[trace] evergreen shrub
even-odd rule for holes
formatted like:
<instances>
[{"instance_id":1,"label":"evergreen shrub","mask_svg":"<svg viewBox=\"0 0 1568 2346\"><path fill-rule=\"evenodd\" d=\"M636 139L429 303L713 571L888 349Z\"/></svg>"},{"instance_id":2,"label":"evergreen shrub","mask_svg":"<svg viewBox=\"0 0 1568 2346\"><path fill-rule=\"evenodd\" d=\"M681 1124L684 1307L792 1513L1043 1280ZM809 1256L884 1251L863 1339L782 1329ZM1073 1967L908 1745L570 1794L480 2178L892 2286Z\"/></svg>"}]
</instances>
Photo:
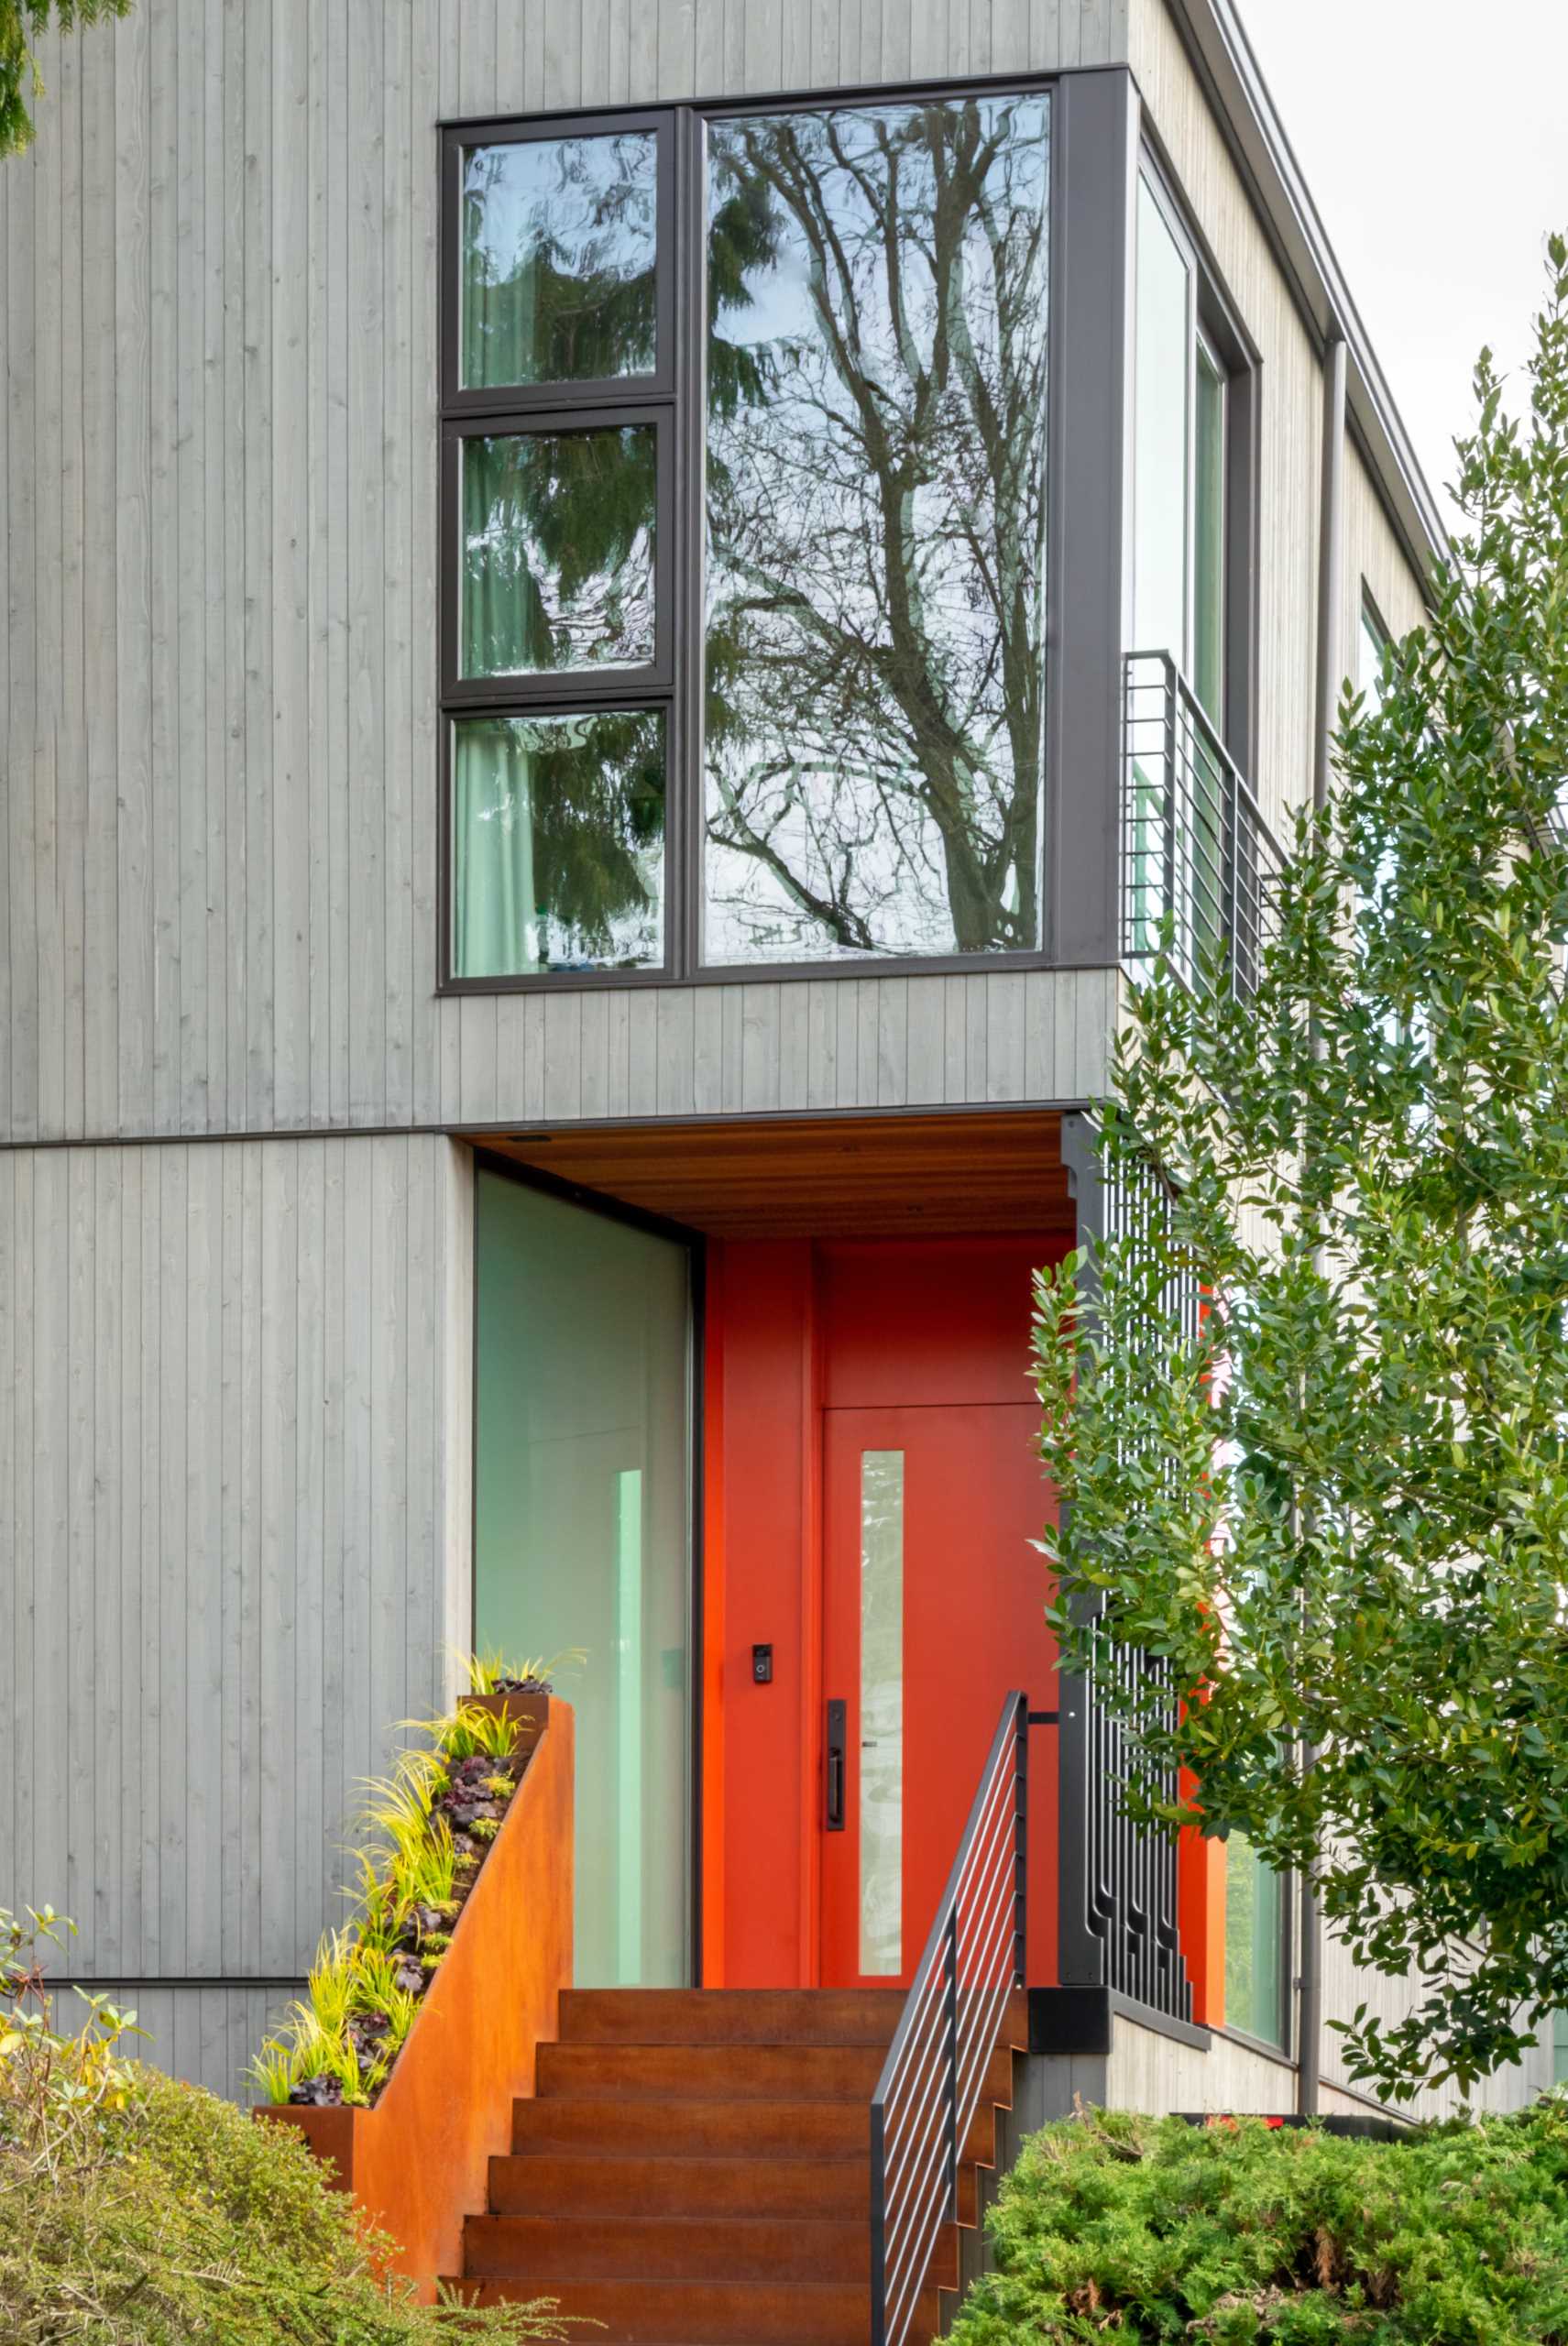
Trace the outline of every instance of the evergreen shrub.
<instances>
[{"instance_id":1,"label":"evergreen shrub","mask_svg":"<svg viewBox=\"0 0 1568 2346\"><path fill-rule=\"evenodd\" d=\"M1568 2099L1552 2095L1521 2114L1418 2129L1391 2142L1340 2139L1315 2128L1278 2130L1255 2118L1194 2127L1181 2121L1088 2110L1047 2127L1028 2142L989 2220L998 2269L973 2286L948 2346L1003 2346L1003 2341L1099 2341L1099 2346L1167 2346L1167 2341L1206 2341L1216 2346L1563 2346L1568 2340Z\"/></svg>"}]
</instances>

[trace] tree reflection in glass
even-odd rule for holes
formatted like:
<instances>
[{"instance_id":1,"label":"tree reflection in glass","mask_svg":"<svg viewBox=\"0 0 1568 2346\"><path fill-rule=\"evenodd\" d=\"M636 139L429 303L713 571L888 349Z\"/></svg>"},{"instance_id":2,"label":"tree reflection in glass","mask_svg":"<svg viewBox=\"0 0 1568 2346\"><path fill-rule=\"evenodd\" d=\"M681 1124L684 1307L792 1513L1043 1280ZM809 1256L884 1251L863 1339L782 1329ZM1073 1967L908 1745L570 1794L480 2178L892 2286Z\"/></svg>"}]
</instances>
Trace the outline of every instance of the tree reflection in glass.
<instances>
[{"instance_id":1,"label":"tree reflection in glass","mask_svg":"<svg viewBox=\"0 0 1568 2346\"><path fill-rule=\"evenodd\" d=\"M657 966L663 955L664 728L661 712L652 710L465 716L453 725L452 970L457 979Z\"/></svg>"},{"instance_id":2,"label":"tree reflection in glass","mask_svg":"<svg viewBox=\"0 0 1568 2346\"><path fill-rule=\"evenodd\" d=\"M655 364L656 135L650 131L512 142L466 148L462 159L461 380L469 389L601 379L652 372Z\"/></svg>"},{"instance_id":3,"label":"tree reflection in glass","mask_svg":"<svg viewBox=\"0 0 1568 2346\"><path fill-rule=\"evenodd\" d=\"M610 428L539 431L468 437L463 442L461 673L466 678L648 663L654 650L653 565L656 452L654 425L639 423Z\"/></svg>"},{"instance_id":4,"label":"tree reflection in glass","mask_svg":"<svg viewBox=\"0 0 1568 2346\"><path fill-rule=\"evenodd\" d=\"M1016 949L1039 943L1047 301L1048 99L1038 93L751 117L711 126L708 255L706 958L716 962Z\"/></svg>"}]
</instances>

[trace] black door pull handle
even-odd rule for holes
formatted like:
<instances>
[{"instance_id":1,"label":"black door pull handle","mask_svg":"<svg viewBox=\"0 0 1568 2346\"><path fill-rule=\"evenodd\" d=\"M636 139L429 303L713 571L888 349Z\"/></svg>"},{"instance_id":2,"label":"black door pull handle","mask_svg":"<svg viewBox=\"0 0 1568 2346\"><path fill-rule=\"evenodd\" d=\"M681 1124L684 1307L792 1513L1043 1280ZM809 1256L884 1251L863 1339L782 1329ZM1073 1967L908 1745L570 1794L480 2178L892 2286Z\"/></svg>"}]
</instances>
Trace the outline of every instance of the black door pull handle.
<instances>
[{"instance_id":1,"label":"black door pull handle","mask_svg":"<svg viewBox=\"0 0 1568 2346\"><path fill-rule=\"evenodd\" d=\"M828 1831L843 1831L845 1824L845 1788L847 1726L846 1705L842 1700L829 1700L827 1705L825 1828Z\"/></svg>"}]
</instances>

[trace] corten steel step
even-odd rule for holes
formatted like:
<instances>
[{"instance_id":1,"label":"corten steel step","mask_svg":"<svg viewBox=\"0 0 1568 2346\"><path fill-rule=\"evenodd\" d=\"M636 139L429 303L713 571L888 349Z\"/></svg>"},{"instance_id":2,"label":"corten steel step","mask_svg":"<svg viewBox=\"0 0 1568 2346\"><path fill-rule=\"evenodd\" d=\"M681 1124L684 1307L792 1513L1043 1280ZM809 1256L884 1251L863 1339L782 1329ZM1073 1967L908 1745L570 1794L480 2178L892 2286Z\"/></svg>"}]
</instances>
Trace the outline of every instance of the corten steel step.
<instances>
[{"instance_id":1,"label":"corten steel step","mask_svg":"<svg viewBox=\"0 0 1568 2346\"><path fill-rule=\"evenodd\" d=\"M826 2157L675 2154L622 2155L618 2149L596 2154L541 2154L491 2159L488 2207L496 2215L570 2216L587 2209L609 2215L720 2217L735 2215L851 2220L864 2227L870 2209L869 2164L863 2155Z\"/></svg>"},{"instance_id":2,"label":"corten steel step","mask_svg":"<svg viewBox=\"0 0 1568 2346\"><path fill-rule=\"evenodd\" d=\"M869 2156L869 2110L849 2102L749 2101L683 2099L677 2102L616 2099L604 2095L587 2101L558 2098L518 2099L513 2110L513 2152L521 2156L547 2153L664 2154L670 2155L865 2157Z\"/></svg>"},{"instance_id":3,"label":"corten steel step","mask_svg":"<svg viewBox=\"0 0 1568 2346\"><path fill-rule=\"evenodd\" d=\"M868 2346L871 2294L864 2285L791 2281L782 2284L692 2281L620 2280L576 2281L556 2289L545 2281L493 2279L470 2284L462 2293L481 2306L520 2301L543 2294L560 2297L562 2312L601 2322L603 2329L582 2333L598 2346ZM925 2292L912 2337L934 2337L938 2315L937 2291Z\"/></svg>"},{"instance_id":4,"label":"corten steel step","mask_svg":"<svg viewBox=\"0 0 1568 2346\"><path fill-rule=\"evenodd\" d=\"M896 1990L744 1991L572 1990L563 1999L560 2042L540 2047L535 2097L514 2104L512 2153L490 2161L489 2209L466 2225L463 2294L481 2304L553 2296L565 2312L602 2322L604 2346L867 2346L870 2329L870 2102L903 2002ZM1026 2042L1026 2001L1020 1996L1007 2011L960 2156L959 2224L976 2220L979 2165L994 2158L996 2109L1011 2103L1012 2049ZM936 2336L940 2290L957 2286L959 2223L943 2227L911 2332L912 2346Z\"/></svg>"},{"instance_id":5,"label":"corten steel step","mask_svg":"<svg viewBox=\"0 0 1568 2346\"><path fill-rule=\"evenodd\" d=\"M562 2218L492 2214L467 2219L464 2264L469 2276L547 2278L553 2290L576 2278L633 2278L754 2281L828 2281L869 2284L870 2268L869 2225L844 2220L756 2217L631 2217L600 2214L596 2208Z\"/></svg>"},{"instance_id":6,"label":"corten steel step","mask_svg":"<svg viewBox=\"0 0 1568 2346\"><path fill-rule=\"evenodd\" d=\"M868 2104L886 2055L883 2046L775 2045L611 2045L561 2043L540 2046L536 2072L536 2096L587 2099L608 2093L617 2098L727 2099L845 2099Z\"/></svg>"},{"instance_id":7,"label":"corten steel step","mask_svg":"<svg viewBox=\"0 0 1568 2346\"><path fill-rule=\"evenodd\" d=\"M606 2045L574 2043L541 2045L537 2059L536 2097L588 2099L603 2095L646 2099L850 2100L868 2106L885 2059L885 2046L787 2045ZM986 2098L1005 2097L1010 2089L1011 2054L1002 2046L992 2057L981 2090Z\"/></svg>"},{"instance_id":8,"label":"corten steel step","mask_svg":"<svg viewBox=\"0 0 1568 2346\"><path fill-rule=\"evenodd\" d=\"M885 2051L901 2014L904 1998L898 1990L712 1990L630 1989L619 1990L568 1990L561 1997L560 2038L563 2043L716 2045L729 2044L879 2045Z\"/></svg>"},{"instance_id":9,"label":"corten steel step","mask_svg":"<svg viewBox=\"0 0 1568 2346\"><path fill-rule=\"evenodd\" d=\"M605 2093L584 2101L558 2098L518 2099L513 2106L513 2155L522 2157L558 2154L759 2157L806 2155L835 2160L869 2158L869 2103L823 2100L772 2103L754 2100L618 2100ZM994 2104L982 2099L975 2113L960 2154L964 2161L991 2165L994 2158Z\"/></svg>"}]
</instances>

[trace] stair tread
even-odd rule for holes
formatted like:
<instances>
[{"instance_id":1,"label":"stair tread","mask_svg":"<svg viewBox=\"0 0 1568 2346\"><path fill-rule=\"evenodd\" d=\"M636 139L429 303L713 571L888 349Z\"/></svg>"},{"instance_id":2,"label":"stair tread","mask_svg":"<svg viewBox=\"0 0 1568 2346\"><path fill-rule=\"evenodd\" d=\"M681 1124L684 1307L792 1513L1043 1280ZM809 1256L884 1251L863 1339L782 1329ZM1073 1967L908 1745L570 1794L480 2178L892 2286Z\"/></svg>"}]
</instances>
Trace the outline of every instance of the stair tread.
<instances>
[{"instance_id":1,"label":"stair tread","mask_svg":"<svg viewBox=\"0 0 1568 2346\"><path fill-rule=\"evenodd\" d=\"M868 2221L820 2217L696 2214L629 2217L615 2215L539 2216L495 2213L466 2220L464 2265L470 2277L529 2278L554 2288L556 2280L652 2278L718 2283L864 2283L870 2275L871 2247Z\"/></svg>"},{"instance_id":2,"label":"stair tread","mask_svg":"<svg viewBox=\"0 0 1568 2346\"><path fill-rule=\"evenodd\" d=\"M869 2159L870 2103L845 2099L678 2098L636 2098L619 2101L609 2093L578 2098L564 2095L518 2099L513 2106L512 2155L524 2158L602 2151L620 2155L641 2148L660 2156L707 2155L768 2158L782 2154ZM995 2104L982 2099L966 2135L962 2156L991 2164Z\"/></svg>"},{"instance_id":3,"label":"stair tread","mask_svg":"<svg viewBox=\"0 0 1568 2346\"><path fill-rule=\"evenodd\" d=\"M546 2275L521 2279L466 2280L456 2285L463 2297L484 2306L544 2295L558 2298L565 2312L606 2325L597 2334L601 2346L628 2346L634 2341L656 2341L656 2346L716 2346L727 2339L760 2346L864 2346L869 2323L870 2292L868 2282L788 2280L590 2279ZM929 2304L935 2313L936 2292L929 2292Z\"/></svg>"},{"instance_id":4,"label":"stair tread","mask_svg":"<svg viewBox=\"0 0 1568 2346\"><path fill-rule=\"evenodd\" d=\"M564 2044L735 2045L886 2045L891 2040L905 2001L898 1990L567 1990L562 1996L560 2035Z\"/></svg>"},{"instance_id":5,"label":"stair tread","mask_svg":"<svg viewBox=\"0 0 1568 2346\"><path fill-rule=\"evenodd\" d=\"M573 2042L542 2045L538 2055L535 2098L616 2096L617 2099L691 2098L869 2101L885 2057L881 2046L758 2044L584 2044Z\"/></svg>"},{"instance_id":6,"label":"stair tread","mask_svg":"<svg viewBox=\"0 0 1568 2346\"><path fill-rule=\"evenodd\" d=\"M538 2151L530 2155L497 2154L490 2161L488 2198L490 2213L685 2213L811 2216L850 2209L863 2224L870 2202L870 2159L863 2147L857 2154L778 2155L686 2152Z\"/></svg>"}]
</instances>

